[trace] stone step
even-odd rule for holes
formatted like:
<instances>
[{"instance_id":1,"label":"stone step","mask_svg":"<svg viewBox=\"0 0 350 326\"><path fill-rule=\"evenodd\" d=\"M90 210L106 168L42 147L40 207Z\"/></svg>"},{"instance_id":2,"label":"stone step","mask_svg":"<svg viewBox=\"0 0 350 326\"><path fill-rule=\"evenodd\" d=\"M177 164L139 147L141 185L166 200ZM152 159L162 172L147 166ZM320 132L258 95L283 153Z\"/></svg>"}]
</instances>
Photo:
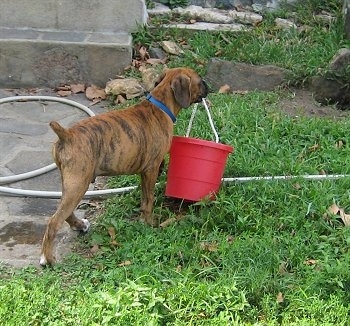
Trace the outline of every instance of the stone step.
<instances>
[{"instance_id":1,"label":"stone step","mask_svg":"<svg viewBox=\"0 0 350 326\"><path fill-rule=\"evenodd\" d=\"M132 36L128 33L95 32L77 31L48 31L26 28L0 28L0 87L36 87L40 86L55 87L62 84L79 83L93 84L104 87L107 81L122 72L124 68L130 64L132 57Z\"/></svg>"},{"instance_id":2,"label":"stone step","mask_svg":"<svg viewBox=\"0 0 350 326\"><path fill-rule=\"evenodd\" d=\"M138 25L146 23L147 13L144 0L59 0L61 1L53 0L37 1L29 0L0 0L0 27L15 28L28 28L50 30L85 31L98 32L125 32L129 33L135 31Z\"/></svg>"}]
</instances>

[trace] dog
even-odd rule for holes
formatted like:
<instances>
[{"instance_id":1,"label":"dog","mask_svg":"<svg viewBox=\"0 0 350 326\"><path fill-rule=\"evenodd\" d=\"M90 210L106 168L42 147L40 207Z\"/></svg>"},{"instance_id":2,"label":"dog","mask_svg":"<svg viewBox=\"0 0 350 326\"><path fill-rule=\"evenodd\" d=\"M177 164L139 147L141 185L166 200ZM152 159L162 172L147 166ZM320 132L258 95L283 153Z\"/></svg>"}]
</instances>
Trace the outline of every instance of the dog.
<instances>
[{"instance_id":1,"label":"dog","mask_svg":"<svg viewBox=\"0 0 350 326\"><path fill-rule=\"evenodd\" d=\"M87 232L89 228L89 220L77 218L74 214L74 210L83 197L90 183L94 181L96 176L102 175L107 176L129 174L141 174L141 198L140 219L153 226L157 225L152 215L155 185L161 165L170 148L173 134L173 125L180 110L200 101L207 96L208 87L204 80L192 69L181 67L166 70L162 75L146 99L135 105L125 109L108 112L82 120L69 128L65 128L55 121L50 122L50 126L59 138L53 146L52 153L55 161L61 173L62 195L58 208L49 221L43 238L40 262L42 266L55 264L54 241L57 233L65 220L73 230Z\"/></svg>"}]
</instances>

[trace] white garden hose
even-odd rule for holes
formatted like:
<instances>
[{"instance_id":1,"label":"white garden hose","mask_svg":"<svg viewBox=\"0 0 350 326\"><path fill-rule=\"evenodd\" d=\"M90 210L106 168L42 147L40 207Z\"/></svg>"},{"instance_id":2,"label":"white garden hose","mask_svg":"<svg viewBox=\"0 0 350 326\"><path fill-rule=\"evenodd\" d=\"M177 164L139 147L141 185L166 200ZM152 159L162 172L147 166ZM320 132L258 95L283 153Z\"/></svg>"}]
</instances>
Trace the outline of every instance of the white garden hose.
<instances>
[{"instance_id":1,"label":"white garden hose","mask_svg":"<svg viewBox=\"0 0 350 326\"><path fill-rule=\"evenodd\" d=\"M90 116L94 116L95 114L92 110L85 106L74 101L62 98L49 96L15 96L0 99L0 105L5 103L14 102L41 101L48 101L61 103L75 107L85 112ZM61 192L29 190L0 186L0 193L17 196L48 198L60 198L62 194ZM55 163L45 166L45 167L28 172L10 176L0 177L0 185L8 184L35 177L39 175L44 174L53 170L57 167ZM99 190L87 191L84 198L90 198L104 196L112 194L118 194L130 191L138 187L136 186L126 187L113 189Z\"/></svg>"},{"instance_id":2,"label":"white garden hose","mask_svg":"<svg viewBox=\"0 0 350 326\"><path fill-rule=\"evenodd\" d=\"M291 176L276 176L254 177L223 178L222 182L235 182L237 183L253 181L263 181L286 180L300 178L310 180L316 180L337 179L346 177L350 177L350 175L340 174L335 175L313 175ZM74 101L62 98L47 96L14 96L0 99L0 105L8 102L45 101L58 102L72 106L82 110L90 116L95 116L94 112L87 107ZM43 198L60 198L62 194L61 192L29 190L0 186L0 194L6 194L16 196ZM57 167L54 163L44 167L29 172L11 176L0 177L0 185L12 183L37 176L51 171ZM91 198L128 192L138 187L136 186L125 187L113 189L86 191L84 198ZM205 99L203 99L203 103L209 118L210 124L215 134L216 142L219 142L219 138L213 124ZM186 136L188 137L193 121L197 106L195 106L190 121Z\"/></svg>"}]
</instances>

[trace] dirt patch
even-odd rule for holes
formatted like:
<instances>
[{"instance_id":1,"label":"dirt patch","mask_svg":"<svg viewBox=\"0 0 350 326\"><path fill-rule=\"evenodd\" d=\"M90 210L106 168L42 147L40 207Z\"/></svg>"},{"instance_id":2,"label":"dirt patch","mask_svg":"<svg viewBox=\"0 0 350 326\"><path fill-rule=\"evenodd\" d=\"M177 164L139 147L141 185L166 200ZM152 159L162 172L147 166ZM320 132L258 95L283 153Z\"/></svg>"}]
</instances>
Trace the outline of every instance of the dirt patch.
<instances>
[{"instance_id":1,"label":"dirt patch","mask_svg":"<svg viewBox=\"0 0 350 326\"><path fill-rule=\"evenodd\" d=\"M280 110L290 116L322 117L326 118L337 119L345 118L350 116L350 111L337 109L334 105L322 106L314 100L312 92L304 89L292 89L288 97L280 101Z\"/></svg>"}]
</instances>

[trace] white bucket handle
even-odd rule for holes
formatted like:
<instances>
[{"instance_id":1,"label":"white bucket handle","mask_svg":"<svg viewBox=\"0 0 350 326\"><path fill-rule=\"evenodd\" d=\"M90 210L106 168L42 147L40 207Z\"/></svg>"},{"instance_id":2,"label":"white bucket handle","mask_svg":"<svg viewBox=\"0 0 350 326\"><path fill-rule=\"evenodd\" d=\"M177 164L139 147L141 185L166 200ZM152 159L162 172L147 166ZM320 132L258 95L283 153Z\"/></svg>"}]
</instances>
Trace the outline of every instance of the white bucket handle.
<instances>
[{"instance_id":1,"label":"white bucket handle","mask_svg":"<svg viewBox=\"0 0 350 326\"><path fill-rule=\"evenodd\" d=\"M203 98L202 101L208 117L210 125L215 136L215 142L218 143L219 143L219 137L214 125L209 109L205 98ZM190 137L189 136L192 126L195 114L196 114L198 103L196 103L193 108L191 118L190 117L189 123L186 134L186 137Z\"/></svg>"}]
</instances>

